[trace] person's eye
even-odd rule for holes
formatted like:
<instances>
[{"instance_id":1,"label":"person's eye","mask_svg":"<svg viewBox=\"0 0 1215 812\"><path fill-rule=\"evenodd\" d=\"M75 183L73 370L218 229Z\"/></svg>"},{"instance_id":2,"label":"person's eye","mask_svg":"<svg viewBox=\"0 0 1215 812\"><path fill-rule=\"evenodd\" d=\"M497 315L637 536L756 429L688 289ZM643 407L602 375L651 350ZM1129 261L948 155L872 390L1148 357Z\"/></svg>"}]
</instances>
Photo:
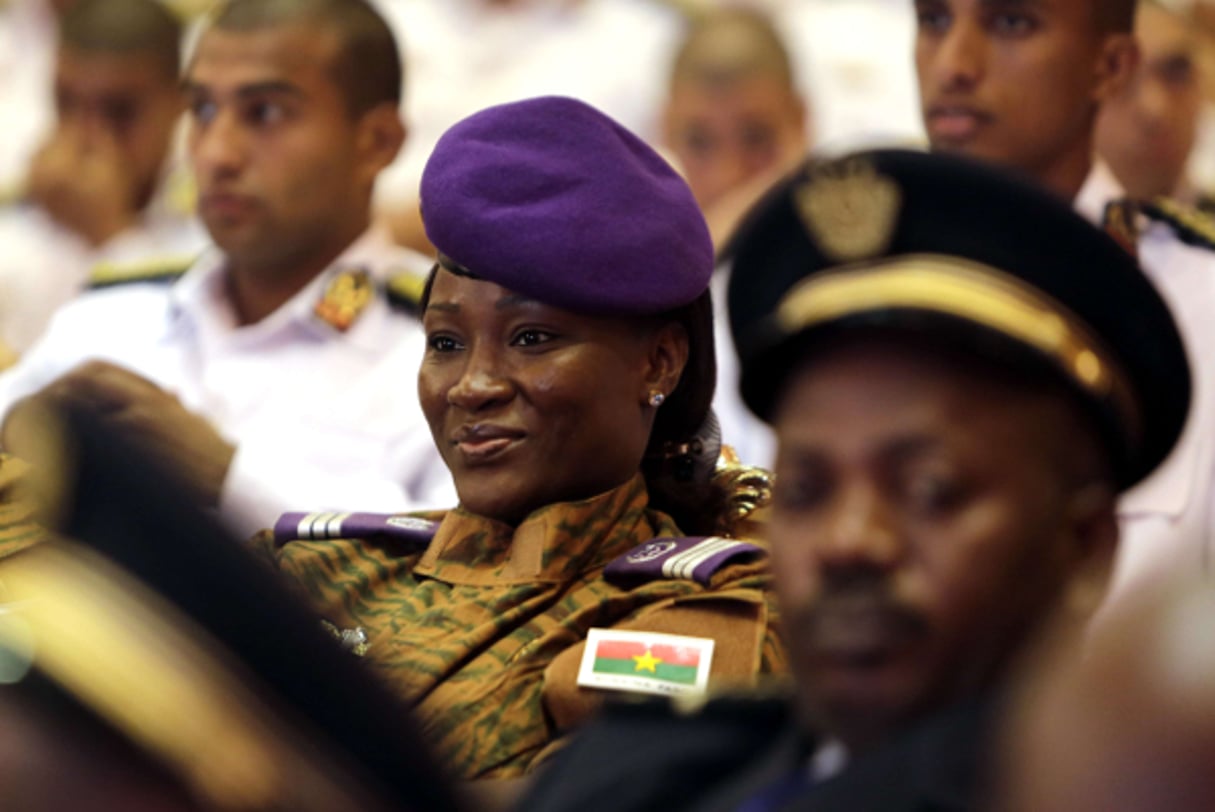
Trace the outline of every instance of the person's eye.
<instances>
[{"instance_id":1,"label":"person's eye","mask_svg":"<svg viewBox=\"0 0 1215 812\"><path fill-rule=\"evenodd\" d=\"M802 511L811 509L822 504L830 497L831 485L826 476L818 474L804 473L781 474L773 478L772 497L773 507L787 511Z\"/></svg>"},{"instance_id":2,"label":"person's eye","mask_svg":"<svg viewBox=\"0 0 1215 812\"><path fill-rule=\"evenodd\" d=\"M936 474L918 474L910 477L904 484L904 498L913 511L927 515L934 515L948 511L960 505L965 499L966 491L962 484L953 477Z\"/></svg>"},{"instance_id":3,"label":"person's eye","mask_svg":"<svg viewBox=\"0 0 1215 812\"><path fill-rule=\"evenodd\" d=\"M439 353L446 353L455 352L462 348L462 344L456 339L449 335L439 333L427 337L427 345L430 350Z\"/></svg>"},{"instance_id":4,"label":"person's eye","mask_svg":"<svg viewBox=\"0 0 1215 812\"><path fill-rule=\"evenodd\" d=\"M542 330L531 328L520 330L511 340L512 346L529 347L538 346L552 341L555 336L552 333Z\"/></svg>"},{"instance_id":5,"label":"person's eye","mask_svg":"<svg viewBox=\"0 0 1215 812\"><path fill-rule=\"evenodd\" d=\"M272 101L260 101L252 104L246 109L246 118L252 123L258 126L267 126L282 122L286 117L286 108L282 104Z\"/></svg>"},{"instance_id":6,"label":"person's eye","mask_svg":"<svg viewBox=\"0 0 1215 812\"><path fill-rule=\"evenodd\" d=\"M1174 87L1182 87L1191 84L1195 78L1196 72L1193 62L1187 59L1172 59L1165 62L1161 67L1159 73L1165 83Z\"/></svg>"},{"instance_id":7,"label":"person's eye","mask_svg":"<svg viewBox=\"0 0 1215 812\"><path fill-rule=\"evenodd\" d=\"M917 26L920 31L927 32L941 33L948 29L951 21L950 16L946 10L940 7L920 6L916 12Z\"/></svg>"},{"instance_id":8,"label":"person's eye","mask_svg":"<svg viewBox=\"0 0 1215 812\"><path fill-rule=\"evenodd\" d=\"M189 113L192 119L197 123L206 125L211 122L214 118L218 109L216 104L212 101L204 99L195 99L190 102L189 107Z\"/></svg>"},{"instance_id":9,"label":"person's eye","mask_svg":"<svg viewBox=\"0 0 1215 812\"><path fill-rule=\"evenodd\" d=\"M1030 15L1019 12L1005 12L994 15L991 25L993 31L1000 35L1016 37L1027 35L1037 30L1038 25L1036 19Z\"/></svg>"}]
</instances>

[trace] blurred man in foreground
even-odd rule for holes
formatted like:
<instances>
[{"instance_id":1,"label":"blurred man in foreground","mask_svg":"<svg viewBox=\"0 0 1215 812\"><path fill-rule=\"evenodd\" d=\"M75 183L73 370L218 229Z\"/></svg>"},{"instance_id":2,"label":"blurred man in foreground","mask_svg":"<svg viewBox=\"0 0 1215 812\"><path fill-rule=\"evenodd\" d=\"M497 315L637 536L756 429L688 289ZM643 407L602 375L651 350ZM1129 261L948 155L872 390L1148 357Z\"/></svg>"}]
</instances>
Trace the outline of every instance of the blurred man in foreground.
<instances>
[{"instance_id":1,"label":"blurred man in foreground","mask_svg":"<svg viewBox=\"0 0 1215 812\"><path fill-rule=\"evenodd\" d=\"M779 442L769 535L782 629L796 681L790 698L723 697L698 709L660 704L620 706L555 761L524 808L531 810L663 809L734 810L973 809L987 797L989 744L1012 669L1049 622L1081 626L1100 602L1117 542L1115 495L1147 476L1167 456L1184 424L1190 381L1181 341L1166 307L1128 254L1055 197L981 165L937 155L881 151L802 170L766 199L737 239L730 299L732 325L742 364L741 392L750 409L773 425ZM1107 294L1098 300L1087 293L1094 284Z\"/></svg>"}]
</instances>

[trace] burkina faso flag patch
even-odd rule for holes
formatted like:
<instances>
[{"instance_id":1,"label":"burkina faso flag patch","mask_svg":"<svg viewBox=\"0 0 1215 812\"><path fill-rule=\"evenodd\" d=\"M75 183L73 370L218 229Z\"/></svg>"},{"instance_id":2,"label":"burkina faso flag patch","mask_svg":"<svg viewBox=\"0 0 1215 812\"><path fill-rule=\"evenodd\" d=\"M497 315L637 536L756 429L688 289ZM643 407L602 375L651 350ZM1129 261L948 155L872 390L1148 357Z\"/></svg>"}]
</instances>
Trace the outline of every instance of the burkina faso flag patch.
<instances>
[{"instance_id":1,"label":"burkina faso flag patch","mask_svg":"<svg viewBox=\"0 0 1215 812\"><path fill-rule=\"evenodd\" d=\"M579 672L578 685L600 689L660 694L699 693L705 691L709 674L714 641L710 639L627 630L593 629L589 632Z\"/></svg>"}]
</instances>

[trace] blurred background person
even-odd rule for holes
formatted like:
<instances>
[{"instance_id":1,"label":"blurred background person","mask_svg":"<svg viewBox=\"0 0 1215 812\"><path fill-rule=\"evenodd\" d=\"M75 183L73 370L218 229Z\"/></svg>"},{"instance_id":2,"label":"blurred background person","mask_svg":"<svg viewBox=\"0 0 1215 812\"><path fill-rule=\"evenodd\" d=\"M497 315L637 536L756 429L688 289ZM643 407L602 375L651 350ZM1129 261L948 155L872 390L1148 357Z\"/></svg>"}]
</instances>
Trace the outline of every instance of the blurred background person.
<instances>
[{"instance_id":1,"label":"blurred background person","mask_svg":"<svg viewBox=\"0 0 1215 812\"><path fill-rule=\"evenodd\" d=\"M183 80L189 114L188 152L199 191L199 212L215 245L181 274L128 281L80 296L59 311L37 344L0 379L4 447L20 455L23 416L63 401L103 405L107 422L156 452L195 486L200 501L219 510L242 537L271 524L280 513L300 505L392 510L449 504L452 483L426 430L416 394L407 384L422 356L424 338L410 302L388 294L391 281L431 262L394 244L371 220L374 179L396 154L405 136L399 113L402 67L391 31L371 6L361 0L234 0L221 6L199 39Z\"/></svg>"},{"instance_id":2,"label":"blurred background person","mask_svg":"<svg viewBox=\"0 0 1215 812\"><path fill-rule=\"evenodd\" d=\"M694 19L674 58L662 123L664 145L687 180L707 220L717 248L724 245L739 218L759 194L807 153L812 127L809 108L795 81L789 53L773 22L762 12L740 8L711 10Z\"/></svg>"},{"instance_id":3,"label":"blurred background person","mask_svg":"<svg viewBox=\"0 0 1215 812\"><path fill-rule=\"evenodd\" d=\"M1097 154L1106 162L1130 197L1143 200L1174 196L1196 203L1198 192L1185 177L1204 101L1201 56L1203 36L1190 13L1162 0L1139 0L1134 31L1140 47L1140 62L1129 84L1102 104L1096 131Z\"/></svg>"},{"instance_id":4,"label":"blurred background person","mask_svg":"<svg viewBox=\"0 0 1215 812\"><path fill-rule=\"evenodd\" d=\"M55 309L84 289L89 274L99 263L128 264L138 261L187 263L205 246L205 233L193 215L193 190L183 167L175 162L174 139L181 112L179 70L182 29L176 15L158 0L79 0L67 10L60 21L53 82L44 90L53 101L55 124L30 163L23 201L0 209L0 338L16 353L24 352L41 332Z\"/></svg>"},{"instance_id":5,"label":"blurred background person","mask_svg":"<svg viewBox=\"0 0 1215 812\"><path fill-rule=\"evenodd\" d=\"M0 4L0 120L5 136L0 142L0 202L7 202L19 196L28 170L28 162L53 123L54 114L48 89L53 78L58 16L76 0L3 0Z\"/></svg>"},{"instance_id":6,"label":"blurred background person","mask_svg":"<svg viewBox=\"0 0 1215 812\"><path fill-rule=\"evenodd\" d=\"M722 250L744 213L767 188L807 154L812 130L811 112L795 81L790 55L773 21L760 11L733 7L696 12L674 59L663 116L663 145L684 175L706 219L715 247ZM773 446L770 429L752 416L738 398L736 357L729 333L725 301L729 270L721 267L713 277L719 381L713 407L720 421L723 439L746 464L770 466Z\"/></svg>"}]
</instances>

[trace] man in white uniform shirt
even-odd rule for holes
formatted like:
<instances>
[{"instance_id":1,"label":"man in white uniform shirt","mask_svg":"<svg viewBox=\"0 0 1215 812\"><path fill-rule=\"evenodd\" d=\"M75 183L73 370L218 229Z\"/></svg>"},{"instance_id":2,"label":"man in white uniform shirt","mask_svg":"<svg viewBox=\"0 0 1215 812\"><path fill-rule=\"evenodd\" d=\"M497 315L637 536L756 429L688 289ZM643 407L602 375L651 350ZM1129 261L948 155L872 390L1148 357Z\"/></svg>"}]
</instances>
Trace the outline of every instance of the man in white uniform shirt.
<instances>
[{"instance_id":1,"label":"man in white uniform shirt","mask_svg":"<svg viewBox=\"0 0 1215 812\"><path fill-rule=\"evenodd\" d=\"M82 291L90 272L97 264L196 256L206 243L206 234L193 215L191 185L170 157L181 106L178 81L182 30L178 20L159 0L79 0L62 15L53 80L42 91L53 98L57 121L31 161L23 200L0 208L0 338L13 352L22 353L41 332L55 309Z\"/></svg>"},{"instance_id":2,"label":"man in white uniform shirt","mask_svg":"<svg viewBox=\"0 0 1215 812\"><path fill-rule=\"evenodd\" d=\"M1105 222L1107 205L1126 196L1110 169L1094 160L1094 135L1099 106L1122 91L1136 69L1138 52L1132 33L1136 0L916 0L918 26L916 58L926 126L934 149L961 153L1013 167L1074 202L1078 210L1096 222ZM1202 242L1201 235L1154 208L1131 210L1114 207L1111 212L1127 247L1138 252L1143 266L1172 310L1185 340L1193 369L1194 405L1184 434L1173 454L1153 476L1122 497L1119 509L1123 530L1112 593L1114 597L1168 572L1210 568L1215 532L1215 391L1215 252L1186 242Z\"/></svg>"},{"instance_id":3,"label":"man in white uniform shirt","mask_svg":"<svg viewBox=\"0 0 1215 812\"><path fill-rule=\"evenodd\" d=\"M222 6L199 42L183 78L190 122L188 147L199 189L199 211L217 246L175 281L128 282L83 296L59 312L44 337L0 382L4 445L20 455L26 418L56 399L81 400L98 408L108 423L138 439L185 474L205 503L216 506L239 533L272 524L280 512L303 505L389 511L454 503L454 489L425 428L413 384L425 339L414 316L393 307L383 291L391 277L417 260L371 228L371 193L377 174L393 159L405 136L398 112L402 68L393 38L380 17L361 0L235 0Z\"/></svg>"}]
</instances>

